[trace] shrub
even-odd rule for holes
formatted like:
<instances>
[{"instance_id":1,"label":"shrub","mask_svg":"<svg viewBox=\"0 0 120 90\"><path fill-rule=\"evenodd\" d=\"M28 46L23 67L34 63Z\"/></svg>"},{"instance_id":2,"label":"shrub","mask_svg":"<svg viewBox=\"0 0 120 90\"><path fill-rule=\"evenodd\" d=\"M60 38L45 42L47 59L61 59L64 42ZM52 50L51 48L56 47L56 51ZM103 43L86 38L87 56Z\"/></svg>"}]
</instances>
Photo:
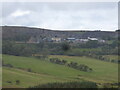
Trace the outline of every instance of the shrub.
<instances>
[{"instance_id":1,"label":"shrub","mask_svg":"<svg viewBox=\"0 0 120 90\"><path fill-rule=\"evenodd\" d=\"M5 81L8 83L12 84L12 81Z\"/></svg>"},{"instance_id":2,"label":"shrub","mask_svg":"<svg viewBox=\"0 0 120 90\"><path fill-rule=\"evenodd\" d=\"M32 71L29 67L27 70L28 72L32 72Z\"/></svg>"},{"instance_id":3,"label":"shrub","mask_svg":"<svg viewBox=\"0 0 120 90\"><path fill-rule=\"evenodd\" d=\"M3 64L3 66L13 68L13 65L9 64Z\"/></svg>"},{"instance_id":4,"label":"shrub","mask_svg":"<svg viewBox=\"0 0 120 90\"><path fill-rule=\"evenodd\" d=\"M19 80L16 80L16 83L17 85L21 83L20 82Z\"/></svg>"}]
</instances>

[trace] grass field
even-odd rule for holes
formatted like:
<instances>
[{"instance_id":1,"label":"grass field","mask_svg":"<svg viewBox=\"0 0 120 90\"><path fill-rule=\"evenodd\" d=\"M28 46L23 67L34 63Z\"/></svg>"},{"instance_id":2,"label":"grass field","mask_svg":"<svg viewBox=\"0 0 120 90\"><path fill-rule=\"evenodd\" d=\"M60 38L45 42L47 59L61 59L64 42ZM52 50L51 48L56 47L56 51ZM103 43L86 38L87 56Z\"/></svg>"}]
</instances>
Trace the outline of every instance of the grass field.
<instances>
[{"instance_id":1,"label":"grass field","mask_svg":"<svg viewBox=\"0 0 120 90\"><path fill-rule=\"evenodd\" d=\"M105 62L86 57L68 56L56 56L58 55L49 56L49 58L57 57L58 58L66 60L69 62L72 61L77 62L80 64L84 64L92 68L93 70L93 72L85 72L77 70L74 69L63 65L54 64L47 61L42 60L31 57L25 57L15 56L7 55L3 55L3 60L5 64L11 64L16 68L10 68L4 67L3 70L3 87L26 87L33 86L39 84L43 84L49 82L57 82L74 81L80 81L85 80L92 81L100 83L106 83L117 82L118 78L118 65L113 63ZM31 70L37 73L34 73L28 72L24 70L17 69L18 67L24 68L25 69L29 69L27 68L33 69ZM20 80L20 84L18 85L15 84L15 80ZM12 84L6 82L8 81L12 81Z\"/></svg>"},{"instance_id":2,"label":"grass field","mask_svg":"<svg viewBox=\"0 0 120 90\"><path fill-rule=\"evenodd\" d=\"M92 73L85 73L83 72L80 74L86 78L92 80L90 79L97 81L95 80L99 81L98 80L102 81L103 79L103 83L105 81L117 81L118 77L118 64L110 63L111 62L106 62L98 60L92 58L84 57L80 57L74 56L76 57L72 56L61 56L57 55L59 56L55 55L57 56L51 56L49 57L54 57L67 60L68 61L72 61L76 62L80 64L84 64L90 67L94 70Z\"/></svg>"},{"instance_id":3,"label":"grass field","mask_svg":"<svg viewBox=\"0 0 120 90\"><path fill-rule=\"evenodd\" d=\"M4 67L3 70L3 87L27 87L36 85L41 84L47 83L50 82L55 82L70 81L68 80L63 78L59 78L54 76L49 75L41 74L32 73L17 69L12 68L8 68ZM17 80L20 80L20 84L18 85L17 86L15 81ZM7 81L11 81L13 83L9 84L11 83L7 83Z\"/></svg>"}]
</instances>

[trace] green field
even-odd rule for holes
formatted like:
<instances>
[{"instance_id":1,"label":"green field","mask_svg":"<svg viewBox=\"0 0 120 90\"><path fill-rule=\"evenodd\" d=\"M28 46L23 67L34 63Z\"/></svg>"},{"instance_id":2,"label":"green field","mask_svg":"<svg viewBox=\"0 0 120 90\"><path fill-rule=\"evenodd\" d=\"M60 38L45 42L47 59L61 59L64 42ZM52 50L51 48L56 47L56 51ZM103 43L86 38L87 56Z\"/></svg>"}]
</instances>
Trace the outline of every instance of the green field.
<instances>
[{"instance_id":1,"label":"green field","mask_svg":"<svg viewBox=\"0 0 120 90\"><path fill-rule=\"evenodd\" d=\"M5 64L11 64L15 67L14 68L10 68L6 67L3 68L3 87L27 87L36 85L40 84L44 84L50 82L58 82L75 81L83 81L81 80L93 81L99 83L106 83L117 82L118 78L118 65L113 63L100 61L101 60L97 60L90 58L86 57L68 56L55 56L57 55L49 56L50 59L51 57L55 57L66 60L69 62L72 61L77 62L80 64L84 64L92 68L93 70L93 72L85 72L74 69L63 65L54 64L48 61L38 59L31 57L12 56L8 55L3 55L3 58L2 58ZM16 79L17 80L20 80L20 84L18 85L15 84ZM26 69L28 69L29 68L33 71L31 72L27 72ZM7 81L12 81L12 83L7 83ZM25 70L17 69L19 68L23 68ZM37 73L32 73L35 72Z\"/></svg>"}]
</instances>

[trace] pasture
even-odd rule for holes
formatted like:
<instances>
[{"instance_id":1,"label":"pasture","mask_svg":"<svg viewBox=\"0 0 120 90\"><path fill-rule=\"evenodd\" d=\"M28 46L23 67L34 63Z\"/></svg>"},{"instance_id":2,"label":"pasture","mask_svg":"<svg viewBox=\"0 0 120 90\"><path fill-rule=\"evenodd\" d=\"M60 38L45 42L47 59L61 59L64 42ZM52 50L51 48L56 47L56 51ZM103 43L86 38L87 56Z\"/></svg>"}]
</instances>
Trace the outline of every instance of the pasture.
<instances>
[{"instance_id":1,"label":"pasture","mask_svg":"<svg viewBox=\"0 0 120 90\"><path fill-rule=\"evenodd\" d=\"M41 84L49 83L54 82L58 82L75 81L83 81L83 80L96 82L97 83L113 83L118 81L118 64L111 63L109 62L105 62L98 60L86 57L70 56L52 55L47 58L57 58L67 60L68 62L72 61L76 62L80 64L84 64L92 68L93 70L93 72L85 72L81 71L68 67L64 65L54 64L50 62L47 60L43 60L32 57L26 57L7 55L3 55L3 61L5 64L9 64L13 65L13 68L3 67L3 87L27 87L36 85ZM18 85L15 84L16 79L17 80L20 80L20 84ZM31 69L31 72L28 72L27 69ZM7 83L7 81L12 81L12 83ZM23 69L18 69L21 68Z\"/></svg>"}]
</instances>

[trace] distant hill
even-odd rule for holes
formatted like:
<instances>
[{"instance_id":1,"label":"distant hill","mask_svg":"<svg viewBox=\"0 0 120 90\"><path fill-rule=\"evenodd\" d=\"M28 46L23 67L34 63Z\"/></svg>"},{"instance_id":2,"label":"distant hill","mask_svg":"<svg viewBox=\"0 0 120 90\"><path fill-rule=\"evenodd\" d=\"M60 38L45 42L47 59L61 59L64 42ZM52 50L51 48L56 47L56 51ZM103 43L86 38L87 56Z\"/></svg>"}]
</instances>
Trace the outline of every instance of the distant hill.
<instances>
[{"instance_id":1,"label":"distant hill","mask_svg":"<svg viewBox=\"0 0 120 90\"><path fill-rule=\"evenodd\" d=\"M1 26L2 28L2 33L3 39L13 39L21 37L29 38L32 37L47 38L58 37L62 38L62 39L70 37L79 38L95 37L96 38L104 38L108 37L115 38L117 37L117 32L111 31L102 31L98 30L94 31L89 31L81 30L77 31L75 30L71 31L67 30L69 31L52 30L40 28L23 27L21 26Z\"/></svg>"}]
</instances>

